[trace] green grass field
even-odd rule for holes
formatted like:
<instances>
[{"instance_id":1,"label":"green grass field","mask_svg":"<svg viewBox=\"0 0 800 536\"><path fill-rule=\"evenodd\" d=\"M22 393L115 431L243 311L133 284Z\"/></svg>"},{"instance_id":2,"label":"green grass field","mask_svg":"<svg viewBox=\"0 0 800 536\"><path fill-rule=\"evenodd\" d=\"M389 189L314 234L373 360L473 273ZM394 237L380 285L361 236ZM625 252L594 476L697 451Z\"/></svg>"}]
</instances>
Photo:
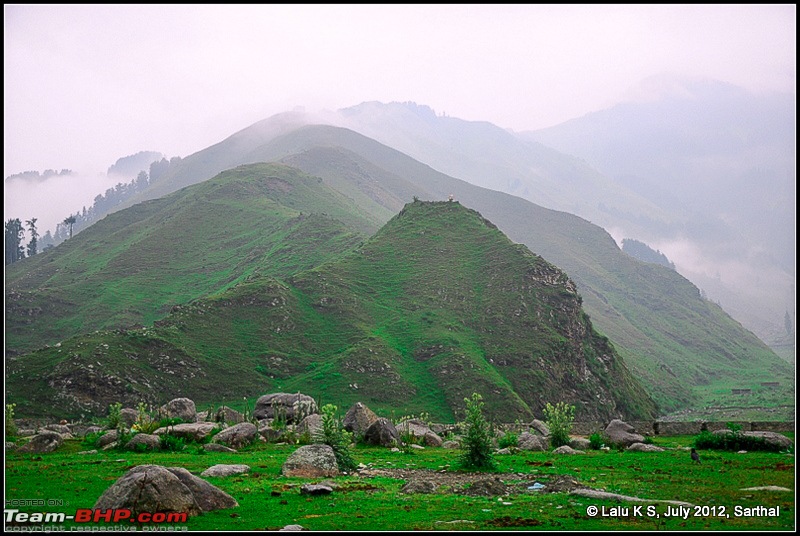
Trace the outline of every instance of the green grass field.
<instances>
[{"instance_id":1,"label":"green grass field","mask_svg":"<svg viewBox=\"0 0 800 536\"><path fill-rule=\"evenodd\" d=\"M200 453L193 446L180 453L140 453L109 451L92 454L77 454L87 447L77 440L67 441L57 452L39 455L6 453L6 502L43 499L53 505L46 507L19 506L21 512L47 511L74 514L76 509L92 508L99 496L130 468L143 464L184 467L195 475L217 463L246 464L252 468L247 475L206 479L239 501L239 508L204 513L173 529L242 531L273 530L294 523L311 530L399 531L404 530L547 530L556 531L659 530L690 531L722 530L739 531L787 531L795 529L795 491L742 491L747 487L777 486L795 490L794 456L783 453L735 453L701 450L702 465L693 464L686 449L693 437L677 437L656 437L654 444L671 449L658 453L591 451L584 455L564 456L541 451L496 456L504 482L515 490L504 497L475 497L452 493L446 481L461 474L454 469L460 451L432 447L407 453L372 447L355 447L354 459L372 470L428 470L431 478L445 482L436 494L404 494L399 491L406 481L404 477L344 475L329 480L338 486L331 495L314 497L299 494L301 484L322 481L282 477L280 467L296 446L260 444L234 454ZM527 491L529 485L551 481L558 475L570 476L586 487L648 499L683 501L692 504L687 518L664 517L668 507L662 503L633 503L589 499L567 494ZM738 517L736 508L762 507L780 507L780 516ZM592 505L607 513L628 506L627 514L606 516L586 514ZM632 509L642 505L640 515Z\"/></svg>"}]
</instances>

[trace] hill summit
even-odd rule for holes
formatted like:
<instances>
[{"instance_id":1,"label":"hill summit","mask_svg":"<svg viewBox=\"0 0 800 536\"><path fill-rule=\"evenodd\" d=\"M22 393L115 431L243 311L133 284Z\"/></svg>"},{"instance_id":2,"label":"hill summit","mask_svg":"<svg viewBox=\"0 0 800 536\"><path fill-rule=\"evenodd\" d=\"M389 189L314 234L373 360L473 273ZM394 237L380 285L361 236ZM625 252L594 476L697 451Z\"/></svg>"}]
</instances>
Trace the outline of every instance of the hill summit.
<instances>
[{"instance_id":1,"label":"hill summit","mask_svg":"<svg viewBox=\"0 0 800 536\"><path fill-rule=\"evenodd\" d=\"M142 400L158 404L173 396L187 396L202 404L278 391L300 391L344 407L360 400L384 413L428 412L434 419L447 420L463 417L464 399L474 392L483 394L488 414L503 421L540 416L544 404L562 401L577 405L577 419L654 418L657 407L629 372L608 339L596 333L583 309L575 284L559 269L508 238L480 214L454 202L412 202L361 246L334 260L282 280L258 270L232 287L180 307L150 328L101 332L69 339L58 348L45 348L12 363L9 394L39 409L56 400L71 410L100 412L115 400L132 405ZM48 371L39 380L33 369Z\"/></svg>"}]
</instances>

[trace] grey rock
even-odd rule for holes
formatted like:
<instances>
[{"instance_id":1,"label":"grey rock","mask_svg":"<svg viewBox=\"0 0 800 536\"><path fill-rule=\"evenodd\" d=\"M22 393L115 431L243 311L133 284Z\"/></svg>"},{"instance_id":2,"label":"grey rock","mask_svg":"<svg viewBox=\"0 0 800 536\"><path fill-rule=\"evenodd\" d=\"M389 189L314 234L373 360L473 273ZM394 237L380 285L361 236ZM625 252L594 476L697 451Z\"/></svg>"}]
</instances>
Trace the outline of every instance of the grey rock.
<instances>
[{"instance_id":1,"label":"grey rock","mask_svg":"<svg viewBox=\"0 0 800 536\"><path fill-rule=\"evenodd\" d=\"M441 437L433 431L428 431L423 437L423 442L426 446L435 447L440 447L443 445L443 441Z\"/></svg>"},{"instance_id":2,"label":"grey rock","mask_svg":"<svg viewBox=\"0 0 800 536\"><path fill-rule=\"evenodd\" d=\"M18 449L17 451L21 453L43 453L52 452L58 448L63 444L64 439L62 435L53 431L45 430L34 436L29 442Z\"/></svg>"},{"instance_id":3,"label":"grey rock","mask_svg":"<svg viewBox=\"0 0 800 536\"><path fill-rule=\"evenodd\" d=\"M222 406L215 411L212 420L215 422L220 422L230 424L238 424L246 421L243 414L233 409L226 406ZM208 417L205 418L209 421Z\"/></svg>"},{"instance_id":4,"label":"grey rock","mask_svg":"<svg viewBox=\"0 0 800 536\"><path fill-rule=\"evenodd\" d=\"M446 449L459 449L461 444L457 441L452 440L448 440L443 442L442 447Z\"/></svg>"},{"instance_id":5,"label":"grey rock","mask_svg":"<svg viewBox=\"0 0 800 536\"><path fill-rule=\"evenodd\" d=\"M634 443L643 443L644 439L642 435L635 433L634 427L618 419L614 419L609 423L604 432L607 439L608 443L615 445L629 446Z\"/></svg>"},{"instance_id":6,"label":"grey rock","mask_svg":"<svg viewBox=\"0 0 800 536\"><path fill-rule=\"evenodd\" d=\"M409 494L413 493L428 494L432 494L437 492L438 487L435 482L428 480L413 480L408 482L400 489L400 493Z\"/></svg>"},{"instance_id":7,"label":"grey rock","mask_svg":"<svg viewBox=\"0 0 800 536\"><path fill-rule=\"evenodd\" d=\"M328 495L332 493L333 489L328 486L320 484L306 484L301 487L300 492L301 494L312 495Z\"/></svg>"},{"instance_id":8,"label":"grey rock","mask_svg":"<svg viewBox=\"0 0 800 536\"><path fill-rule=\"evenodd\" d=\"M571 438L569 446L577 450L583 450L585 451L591 449L591 443L588 439L577 437L579 438Z\"/></svg>"},{"instance_id":9,"label":"grey rock","mask_svg":"<svg viewBox=\"0 0 800 536\"><path fill-rule=\"evenodd\" d=\"M96 442L96 446L99 448L103 448L117 441L118 437L118 430L109 430L99 437Z\"/></svg>"},{"instance_id":10,"label":"grey rock","mask_svg":"<svg viewBox=\"0 0 800 536\"><path fill-rule=\"evenodd\" d=\"M465 490L464 489L463 494L471 496L498 496L507 495L509 492L509 487L504 484L499 478L495 477L478 480L475 482Z\"/></svg>"},{"instance_id":11,"label":"grey rock","mask_svg":"<svg viewBox=\"0 0 800 536\"><path fill-rule=\"evenodd\" d=\"M256 440L258 433L256 426L251 423L243 422L221 431L214 436L212 442L226 445L237 449L250 444Z\"/></svg>"},{"instance_id":12,"label":"grey rock","mask_svg":"<svg viewBox=\"0 0 800 536\"><path fill-rule=\"evenodd\" d=\"M185 398L177 398L160 407L160 413L169 419L177 418L181 419L184 423L192 423L196 422L197 414L195 403L191 399Z\"/></svg>"},{"instance_id":13,"label":"grey rock","mask_svg":"<svg viewBox=\"0 0 800 536\"><path fill-rule=\"evenodd\" d=\"M250 471L250 466L241 464L217 464L203 471L200 476L205 477L224 477L247 473Z\"/></svg>"},{"instance_id":14,"label":"grey rock","mask_svg":"<svg viewBox=\"0 0 800 536\"><path fill-rule=\"evenodd\" d=\"M371 425L378 420L378 416L365 405L361 402L356 402L347 412L343 420L343 426L346 430L359 436L363 436Z\"/></svg>"},{"instance_id":15,"label":"grey rock","mask_svg":"<svg viewBox=\"0 0 800 536\"><path fill-rule=\"evenodd\" d=\"M640 452L663 452L665 449L654 445L642 443L634 443L626 448L627 451Z\"/></svg>"},{"instance_id":16,"label":"grey rock","mask_svg":"<svg viewBox=\"0 0 800 536\"><path fill-rule=\"evenodd\" d=\"M550 442L544 437L535 435L528 432L524 432L518 436L517 446L521 450L542 452L547 450Z\"/></svg>"},{"instance_id":17,"label":"grey rock","mask_svg":"<svg viewBox=\"0 0 800 536\"><path fill-rule=\"evenodd\" d=\"M329 445L308 445L299 448L289 456L282 466L282 474L285 476L295 476L311 478L326 477L333 477L339 475L339 470L333 450Z\"/></svg>"},{"instance_id":18,"label":"grey rock","mask_svg":"<svg viewBox=\"0 0 800 536\"><path fill-rule=\"evenodd\" d=\"M763 439L764 441L781 449L787 449L793 446L793 441L787 437L777 432L763 431L739 431L738 433L746 437L751 437ZM713 433L718 435L733 434L734 432L730 430L718 430Z\"/></svg>"},{"instance_id":19,"label":"grey rock","mask_svg":"<svg viewBox=\"0 0 800 536\"><path fill-rule=\"evenodd\" d=\"M301 525L295 524L291 524L283 527L284 528L279 529L279 531L303 531L308 530Z\"/></svg>"},{"instance_id":20,"label":"grey rock","mask_svg":"<svg viewBox=\"0 0 800 536\"><path fill-rule=\"evenodd\" d=\"M213 431L217 429L217 425L213 423L203 422L197 422L193 423L183 423L159 428L153 434L160 435L167 434L193 441L201 441L210 435Z\"/></svg>"},{"instance_id":21,"label":"grey rock","mask_svg":"<svg viewBox=\"0 0 800 536\"><path fill-rule=\"evenodd\" d=\"M138 410L131 408L122 408L120 412L120 420L127 428L131 428L138 418Z\"/></svg>"},{"instance_id":22,"label":"grey rock","mask_svg":"<svg viewBox=\"0 0 800 536\"><path fill-rule=\"evenodd\" d=\"M367 429L364 438L365 442L370 445L389 447L395 446L400 444L400 435L392 422L385 418L380 418Z\"/></svg>"},{"instance_id":23,"label":"grey rock","mask_svg":"<svg viewBox=\"0 0 800 536\"><path fill-rule=\"evenodd\" d=\"M304 418L295 428L295 433L298 435L308 434L312 439L322 433L322 418L320 414L312 414Z\"/></svg>"},{"instance_id":24,"label":"grey rock","mask_svg":"<svg viewBox=\"0 0 800 536\"><path fill-rule=\"evenodd\" d=\"M131 450L135 450L138 445L145 445L146 448L150 450L160 450L160 437L155 435L141 433L137 433L125 446L125 448Z\"/></svg>"},{"instance_id":25,"label":"grey rock","mask_svg":"<svg viewBox=\"0 0 800 536\"><path fill-rule=\"evenodd\" d=\"M220 444L214 443L209 443L202 446L204 450L210 452L215 452L234 453L239 452L234 449Z\"/></svg>"},{"instance_id":26,"label":"grey rock","mask_svg":"<svg viewBox=\"0 0 800 536\"><path fill-rule=\"evenodd\" d=\"M44 430L53 431L63 435L70 434L71 436L71 431L69 427L65 425L57 424L49 424L44 427Z\"/></svg>"},{"instance_id":27,"label":"grey rock","mask_svg":"<svg viewBox=\"0 0 800 536\"><path fill-rule=\"evenodd\" d=\"M271 418L285 418L287 423L296 423L300 421L308 415L319 412L316 402L312 397L299 393L274 393L261 396L257 401L255 406L254 413L255 418L259 420Z\"/></svg>"},{"instance_id":28,"label":"grey rock","mask_svg":"<svg viewBox=\"0 0 800 536\"><path fill-rule=\"evenodd\" d=\"M553 454L563 454L570 455L581 454L585 454L585 451L576 450L567 445L563 445L553 450Z\"/></svg>"},{"instance_id":29,"label":"grey rock","mask_svg":"<svg viewBox=\"0 0 800 536\"><path fill-rule=\"evenodd\" d=\"M530 429L534 431L535 435L537 434L546 437L550 435L550 430L546 423L535 418L530 424Z\"/></svg>"},{"instance_id":30,"label":"grey rock","mask_svg":"<svg viewBox=\"0 0 800 536\"><path fill-rule=\"evenodd\" d=\"M230 495L200 478L191 474L188 470L178 467L171 467L166 469L176 476L191 492L201 510L205 512L222 509L234 508L239 506L237 501Z\"/></svg>"},{"instance_id":31,"label":"grey rock","mask_svg":"<svg viewBox=\"0 0 800 536\"><path fill-rule=\"evenodd\" d=\"M141 513L164 512L186 513L190 515L197 515L201 513L201 509L191 490L174 474L165 468L157 465L144 465L132 468L104 492L94 505L94 509L131 509L134 516Z\"/></svg>"}]
</instances>

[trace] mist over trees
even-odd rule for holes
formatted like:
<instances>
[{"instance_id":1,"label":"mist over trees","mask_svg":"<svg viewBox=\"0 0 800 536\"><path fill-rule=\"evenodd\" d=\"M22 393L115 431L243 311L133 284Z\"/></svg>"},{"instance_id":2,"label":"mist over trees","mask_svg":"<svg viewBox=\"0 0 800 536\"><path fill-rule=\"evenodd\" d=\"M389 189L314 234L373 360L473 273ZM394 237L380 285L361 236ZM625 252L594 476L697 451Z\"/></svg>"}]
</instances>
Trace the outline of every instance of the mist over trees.
<instances>
[{"instance_id":1,"label":"mist over trees","mask_svg":"<svg viewBox=\"0 0 800 536\"><path fill-rule=\"evenodd\" d=\"M659 264L675 271L675 265L664 254L657 250L654 250L642 242L632 239L625 238L622 242L622 250L629 255L644 262Z\"/></svg>"}]
</instances>

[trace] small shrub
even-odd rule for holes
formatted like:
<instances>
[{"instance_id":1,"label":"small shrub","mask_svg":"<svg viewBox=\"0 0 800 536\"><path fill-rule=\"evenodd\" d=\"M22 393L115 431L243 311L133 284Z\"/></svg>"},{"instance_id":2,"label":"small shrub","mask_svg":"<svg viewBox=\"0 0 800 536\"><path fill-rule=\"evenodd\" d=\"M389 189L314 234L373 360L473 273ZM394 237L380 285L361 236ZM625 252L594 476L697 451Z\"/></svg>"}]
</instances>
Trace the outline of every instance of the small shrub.
<instances>
[{"instance_id":1,"label":"small shrub","mask_svg":"<svg viewBox=\"0 0 800 536\"><path fill-rule=\"evenodd\" d=\"M643 443L646 444L650 445L653 444L653 440L651 436L644 436Z\"/></svg>"},{"instance_id":2,"label":"small shrub","mask_svg":"<svg viewBox=\"0 0 800 536\"><path fill-rule=\"evenodd\" d=\"M172 434L162 434L160 437L160 445L162 450L167 451L176 452L183 451L186 447L186 440L183 438L171 435Z\"/></svg>"},{"instance_id":3,"label":"small shrub","mask_svg":"<svg viewBox=\"0 0 800 536\"><path fill-rule=\"evenodd\" d=\"M93 432L85 435L82 441L82 444L88 447L92 447L93 448L97 447L97 442L100 437L106 432L102 431L99 431L97 432Z\"/></svg>"},{"instance_id":4,"label":"small shrub","mask_svg":"<svg viewBox=\"0 0 800 536\"><path fill-rule=\"evenodd\" d=\"M498 447L502 449L510 447L518 447L518 435L511 431L507 431L498 441Z\"/></svg>"},{"instance_id":5,"label":"small shrub","mask_svg":"<svg viewBox=\"0 0 800 536\"><path fill-rule=\"evenodd\" d=\"M466 416L463 424L464 434L462 445L463 453L458 461L464 469L479 469L490 470L495 469L497 465L492 453L492 436L489 424L483 414L482 410L484 405L480 394L474 392L471 399L465 398L466 408Z\"/></svg>"},{"instance_id":6,"label":"small shrub","mask_svg":"<svg viewBox=\"0 0 800 536\"><path fill-rule=\"evenodd\" d=\"M132 428L134 431L148 434L152 434L156 430L161 427L161 422L153 418L148 411L145 402L140 402L137 407L137 419Z\"/></svg>"},{"instance_id":7,"label":"small shrub","mask_svg":"<svg viewBox=\"0 0 800 536\"><path fill-rule=\"evenodd\" d=\"M590 448L594 450L599 450L603 447L605 443L605 439L604 435L599 432L595 432L589 436Z\"/></svg>"},{"instance_id":8,"label":"small shrub","mask_svg":"<svg viewBox=\"0 0 800 536\"><path fill-rule=\"evenodd\" d=\"M16 424L14 420L15 410L16 404L6 404L5 409L5 434L6 438L12 439L17 436L18 430Z\"/></svg>"},{"instance_id":9,"label":"small shrub","mask_svg":"<svg viewBox=\"0 0 800 536\"><path fill-rule=\"evenodd\" d=\"M557 448L564 445L568 445L570 441L570 432L574 418L575 406L569 405L563 402L559 402L554 406L549 403L547 403L544 409L544 414L546 423L550 431L550 443L553 448Z\"/></svg>"},{"instance_id":10,"label":"small shrub","mask_svg":"<svg viewBox=\"0 0 800 536\"><path fill-rule=\"evenodd\" d=\"M109 406L107 421L108 428L113 429L117 429L122 427L123 423L121 416L122 403L118 402L117 403L111 404Z\"/></svg>"},{"instance_id":11,"label":"small shrub","mask_svg":"<svg viewBox=\"0 0 800 536\"><path fill-rule=\"evenodd\" d=\"M327 404L321 408L322 416L321 418L322 424L321 430L315 434L314 441L320 444L326 444L332 448L340 470L354 470L357 466L350 453L350 444L352 440L352 435L341 427L336 414L338 407L331 404Z\"/></svg>"}]
</instances>

